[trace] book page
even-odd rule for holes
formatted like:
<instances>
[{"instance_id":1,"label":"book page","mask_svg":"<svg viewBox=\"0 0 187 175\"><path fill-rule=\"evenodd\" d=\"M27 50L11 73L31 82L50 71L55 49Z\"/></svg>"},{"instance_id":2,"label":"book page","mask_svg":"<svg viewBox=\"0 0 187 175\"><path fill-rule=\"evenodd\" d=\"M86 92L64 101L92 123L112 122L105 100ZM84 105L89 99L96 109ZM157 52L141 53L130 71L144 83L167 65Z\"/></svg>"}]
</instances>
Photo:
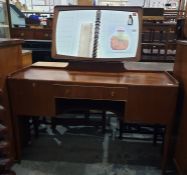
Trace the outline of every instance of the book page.
<instances>
[{"instance_id":1,"label":"book page","mask_svg":"<svg viewBox=\"0 0 187 175\"><path fill-rule=\"evenodd\" d=\"M100 58L124 58L135 57L137 52L139 39L139 24L138 13L134 12L117 11L113 11L101 10L101 18L99 34L99 40L97 53L97 57Z\"/></svg>"},{"instance_id":2,"label":"book page","mask_svg":"<svg viewBox=\"0 0 187 175\"><path fill-rule=\"evenodd\" d=\"M90 52L91 54L91 45L92 39L93 35L92 37L93 26L94 28L93 23L82 23L81 26L80 31L79 46L78 52L78 56L83 57L91 57Z\"/></svg>"},{"instance_id":3,"label":"book page","mask_svg":"<svg viewBox=\"0 0 187 175\"><path fill-rule=\"evenodd\" d=\"M83 57L92 57L94 34L95 19L96 11L94 10L74 10L72 11L63 11L59 12L57 21L56 38L56 50L57 54L62 55L74 56Z\"/></svg>"}]
</instances>

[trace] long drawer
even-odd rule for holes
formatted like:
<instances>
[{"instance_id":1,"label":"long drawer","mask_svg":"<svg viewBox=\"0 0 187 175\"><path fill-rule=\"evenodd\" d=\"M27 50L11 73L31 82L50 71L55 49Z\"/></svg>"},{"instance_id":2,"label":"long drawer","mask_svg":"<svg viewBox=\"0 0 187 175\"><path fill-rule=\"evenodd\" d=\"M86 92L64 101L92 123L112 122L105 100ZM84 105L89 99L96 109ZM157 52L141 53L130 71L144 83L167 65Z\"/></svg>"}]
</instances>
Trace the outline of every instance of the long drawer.
<instances>
[{"instance_id":1,"label":"long drawer","mask_svg":"<svg viewBox=\"0 0 187 175\"><path fill-rule=\"evenodd\" d=\"M55 96L58 97L66 98L79 99L83 99L108 100L115 100L126 101L128 97L128 88L126 87L114 87L96 86L91 86L73 85L69 85L53 84L54 88Z\"/></svg>"}]
</instances>

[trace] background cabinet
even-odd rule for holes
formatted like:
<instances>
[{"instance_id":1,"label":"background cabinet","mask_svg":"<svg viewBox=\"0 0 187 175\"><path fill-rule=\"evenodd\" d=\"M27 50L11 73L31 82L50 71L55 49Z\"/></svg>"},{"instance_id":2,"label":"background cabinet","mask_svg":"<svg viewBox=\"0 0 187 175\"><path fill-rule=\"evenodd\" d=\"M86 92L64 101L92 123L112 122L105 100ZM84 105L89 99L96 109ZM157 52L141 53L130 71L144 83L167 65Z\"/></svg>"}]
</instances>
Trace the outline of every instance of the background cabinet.
<instances>
[{"instance_id":1,"label":"background cabinet","mask_svg":"<svg viewBox=\"0 0 187 175\"><path fill-rule=\"evenodd\" d=\"M9 38L10 36L9 26L8 13L7 4L6 0L0 0L0 38Z\"/></svg>"},{"instance_id":2,"label":"background cabinet","mask_svg":"<svg viewBox=\"0 0 187 175\"><path fill-rule=\"evenodd\" d=\"M175 153L174 158L177 168L179 172L179 175L186 175L187 173L187 92L187 67L186 56L187 42L185 41L178 41L177 48L177 52L176 59L174 67L174 75L179 81L180 85L179 98L179 102L180 102L178 106L179 108L177 113L177 117L179 120L179 124L178 135L177 140Z\"/></svg>"},{"instance_id":3,"label":"background cabinet","mask_svg":"<svg viewBox=\"0 0 187 175\"><path fill-rule=\"evenodd\" d=\"M52 36L52 29L38 29L22 28L12 28L11 31L11 37L14 38L28 39L43 40L51 40Z\"/></svg>"}]
</instances>

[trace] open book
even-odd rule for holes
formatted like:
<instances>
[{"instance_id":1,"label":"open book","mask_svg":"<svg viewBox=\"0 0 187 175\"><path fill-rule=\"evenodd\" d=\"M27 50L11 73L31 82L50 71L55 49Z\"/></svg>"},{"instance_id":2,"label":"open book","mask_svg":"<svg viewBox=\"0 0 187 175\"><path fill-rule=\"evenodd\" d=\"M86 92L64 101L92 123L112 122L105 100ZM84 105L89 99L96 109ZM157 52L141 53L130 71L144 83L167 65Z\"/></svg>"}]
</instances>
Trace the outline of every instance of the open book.
<instances>
[{"instance_id":1,"label":"open book","mask_svg":"<svg viewBox=\"0 0 187 175\"><path fill-rule=\"evenodd\" d=\"M139 41L139 17L137 12L124 11L106 10L71 10L69 11L60 11L58 15L57 21L56 34L56 50L57 54L61 55L65 55L78 57L95 58L124 58L135 57L137 52Z\"/></svg>"}]
</instances>

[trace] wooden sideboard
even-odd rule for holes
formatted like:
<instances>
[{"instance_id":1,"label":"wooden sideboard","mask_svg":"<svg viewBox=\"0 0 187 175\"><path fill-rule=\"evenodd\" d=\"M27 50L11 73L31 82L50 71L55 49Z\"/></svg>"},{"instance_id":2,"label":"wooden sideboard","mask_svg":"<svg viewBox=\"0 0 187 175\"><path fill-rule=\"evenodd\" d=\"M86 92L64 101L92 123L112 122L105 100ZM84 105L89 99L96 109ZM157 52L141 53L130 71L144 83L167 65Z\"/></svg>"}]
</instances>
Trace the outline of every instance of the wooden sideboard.
<instances>
[{"instance_id":1,"label":"wooden sideboard","mask_svg":"<svg viewBox=\"0 0 187 175\"><path fill-rule=\"evenodd\" d=\"M4 111L1 117L1 122L8 128L7 135L7 140L10 144L10 157L14 157L15 155L14 145L13 138L13 131L12 122L9 111L9 104L7 100L7 95L6 91L5 82L6 76L10 73L22 68L22 62L21 60L22 56L22 52L21 48L22 40L12 39L0 39L0 93L0 105L2 105L6 108L5 109L0 111Z\"/></svg>"},{"instance_id":2,"label":"wooden sideboard","mask_svg":"<svg viewBox=\"0 0 187 175\"><path fill-rule=\"evenodd\" d=\"M28 50L22 50L22 67L24 67L28 66L32 64L32 51Z\"/></svg>"},{"instance_id":3,"label":"wooden sideboard","mask_svg":"<svg viewBox=\"0 0 187 175\"><path fill-rule=\"evenodd\" d=\"M157 22L158 23L152 22L145 22L145 20L143 24L142 39L142 60L145 61L174 61L175 57L176 49L176 41L177 37L176 28L176 23L167 23L163 21Z\"/></svg>"},{"instance_id":4,"label":"wooden sideboard","mask_svg":"<svg viewBox=\"0 0 187 175\"><path fill-rule=\"evenodd\" d=\"M2 89L4 84L4 81L8 73L15 71L21 68L22 66L21 58L22 52L21 48L22 40L14 39L0 39L0 89Z\"/></svg>"},{"instance_id":5,"label":"wooden sideboard","mask_svg":"<svg viewBox=\"0 0 187 175\"><path fill-rule=\"evenodd\" d=\"M52 29L46 28L40 29L24 28L11 28L11 37L14 38L28 39L43 40L50 40L52 37Z\"/></svg>"},{"instance_id":6,"label":"wooden sideboard","mask_svg":"<svg viewBox=\"0 0 187 175\"><path fill-rule=\"evenodd\" d=\"M187 41L178 41L177 49L177 53L176 60L174 67L174 76L179 80L180 86L180 97L179 106L180 108L177 116L180 120L180 122L177 140L176 149L174 158L180 175L186 175L187 173L187 62L186 57Z\"/></svg>"},{"instance_id":7,"label":"wooden sideboard","mask_svg":"<svg viewBox=\"0 0 187 175\"><path fill-rule=\"evenodd\" d=\"M112 110L118 113L121 111L119 117L122 122L142 123L153 124L161 124L167 127L165 135L164 149L162 167L165 170L171 143L171 133L174 116L178 87L178 83L171 75L166 72L160 71L137 71L111 72L94 72L74 70L69 64L55 63L41 65L36 64L16 72L10 75L7 80L9 97L12 111L12 116L15 130L14 131L16 140L15 140L17 159L21 159L21 146L20 133L24 133L20 131L19 123L22 119L23 115L25 120L26 116L40 116L55 117L58 110L58 103L65 99L70 100L79 100L81 105L81 103L87 100L93 102L96 107L103 107L107 110ZM116 103L121 105L113 105ZM19 98L19 104L17 101ZM62 106L60 109L63 110Z\"/></svg>"}]
</instances>

